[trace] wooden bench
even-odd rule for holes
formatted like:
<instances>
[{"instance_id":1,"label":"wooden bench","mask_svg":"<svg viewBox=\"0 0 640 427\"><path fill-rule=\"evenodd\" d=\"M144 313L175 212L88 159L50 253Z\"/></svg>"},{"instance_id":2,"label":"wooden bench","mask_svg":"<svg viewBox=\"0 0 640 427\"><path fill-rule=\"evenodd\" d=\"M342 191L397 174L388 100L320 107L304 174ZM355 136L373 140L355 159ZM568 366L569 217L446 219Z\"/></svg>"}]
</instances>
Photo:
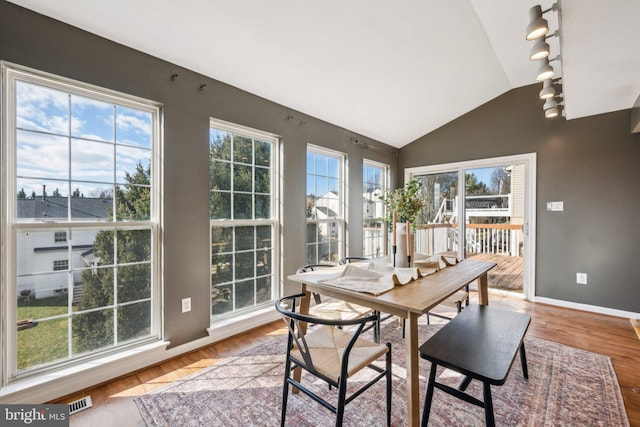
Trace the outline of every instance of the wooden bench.
<instances>
[{"instance_id":1,"label":"wooden bench","mask_svg":"<svg viewBox=\"0 0 640 427\"><path fill-rule=\"evenodd\" d=\"M439 330L419 348L420 357L432 362L423 411L422 426L427 426L434 391L434 387L463 400L484 408L487 426L495 426L490 385L503 385L519 349L524 378L528 378L528 373L523 339L531 320L529 315L492 307L472 304ZM438 364L465 375L457 389L441 383L436 382L436 369ZM473 379L482 380L484 402L464 392Z\"/></svg>"}]
</instances>

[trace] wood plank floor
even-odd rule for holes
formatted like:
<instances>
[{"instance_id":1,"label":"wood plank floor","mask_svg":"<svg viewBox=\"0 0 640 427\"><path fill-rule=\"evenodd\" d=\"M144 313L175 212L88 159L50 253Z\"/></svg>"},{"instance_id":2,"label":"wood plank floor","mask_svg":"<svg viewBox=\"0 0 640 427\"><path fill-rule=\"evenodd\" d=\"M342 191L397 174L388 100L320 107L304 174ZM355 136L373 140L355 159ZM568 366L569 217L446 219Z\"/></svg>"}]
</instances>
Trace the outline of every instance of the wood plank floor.
<instances>
[{"instance_id":1,"label":"wood plank floor","mask_svg":"<svg viewBox=\"0 0 640 427\"><path fill-rule=\"evenodd\" d=\"M558 307L491 294L489 304L531 314L532 320L528 334L539 338L553 341L605 355L610 357L617 375L631 426L640 426L640 343L628 319L614 317ZM123 427L144 425L133 399L138 396L216 363L219 359L237 354L285 332L283 323L279 321L152 367L134 373L99 386L84 390L51 403L67 403L91 394L94 406L70 417L71 426L114 426ZM476 295L472 292L472 303L477 301Z\"/></svg>"}]
</instances>

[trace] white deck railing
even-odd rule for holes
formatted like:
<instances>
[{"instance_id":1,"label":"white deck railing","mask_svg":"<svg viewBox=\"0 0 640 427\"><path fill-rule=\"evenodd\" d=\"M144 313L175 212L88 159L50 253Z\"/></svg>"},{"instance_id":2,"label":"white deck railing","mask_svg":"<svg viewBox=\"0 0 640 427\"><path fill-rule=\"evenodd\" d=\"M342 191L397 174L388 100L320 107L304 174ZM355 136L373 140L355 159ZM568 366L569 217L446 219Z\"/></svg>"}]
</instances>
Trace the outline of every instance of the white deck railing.
<instances>
[{"instance_id":1,"label":"white deck railing","mask_svg":"<svg viewBox=\"0 0 640 427\"><path fill-rule=\"evenodd\" d=\"M466 253L488 253L509 256L521 256L521 249L523 238L521 224L466 224ZM416 226L415 234L415 252L430 255L436 253L453 251L457 253L459 243L458 228L457 224L428 224Z\"/></svg>"}]
</instances>

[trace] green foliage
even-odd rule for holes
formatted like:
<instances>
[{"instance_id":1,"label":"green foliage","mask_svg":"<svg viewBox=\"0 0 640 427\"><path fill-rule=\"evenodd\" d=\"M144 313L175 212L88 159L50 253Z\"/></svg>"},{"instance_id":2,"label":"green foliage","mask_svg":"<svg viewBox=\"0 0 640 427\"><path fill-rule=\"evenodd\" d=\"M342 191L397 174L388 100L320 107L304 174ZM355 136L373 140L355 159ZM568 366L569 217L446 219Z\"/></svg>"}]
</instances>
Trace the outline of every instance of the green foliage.
<instances>
[{"instance_id":1,"label":"green foliage","mask_svg":"<svg viewBox=\"0 0 640 427\"><path fill-rule=\"evenodd\" d=\"M85 310L114 305L114 276L117 264L117 286L118 304L129 302L150 297L151 287L150 279L151 275L149 264L121 265L128 263L151 260L151 236L149 230L117 230L117 249L118 259L114 258L116 237L113 231L102 231L97 234L94 243L95 254L100 260L100 267L82 272L83 292L78 309ZM72 325L74 353L80 353L111 345L114 341L113 316L117 313L118 328L117 332L118 342L144 335L150 331L150 303L146 301L140 303L84 313L74 316ZM138 164L134 174L125 173L126 185L116 187L116 218L120 220L146 220L150 218L150 169Z\"/></svg>"},{"instance_id":2,"label":"green foliage","mask_svg":"<svg viewBox=\"0 0 640 427\"><path fill-rule=\"evenodd\" d=\"M476 176L473 172L465 175L465 179L466 193L468 195L482 195L489 194L489 189L485 183L481 181L478 181Z\"/></svg>"},{"instance_id":3,"label":"green foliage","mask_svg":"<svg viewBox=\"0 0 640 427\"><path fill-rule=\"evenodd\" d=\"M19 199L26 199L27 197L27 196L23 188L20 188L22 189L18 192L17 197Z\"/></svg>"},{"instance_id":4,"label":"green foliage","mask_svg":"<svg viewBox=\"0 0 640 427\"><path fill-rule=\"evenodd\" d=\"M397 222L412 222L415 226L415 220L425 203L421 190L422 184L418 179L412 179L403 186L393 191L389 191L380 197L386 208L386 221L391 223L393 219L393 213L397 212Z\"/></svg>"}]
</instances>

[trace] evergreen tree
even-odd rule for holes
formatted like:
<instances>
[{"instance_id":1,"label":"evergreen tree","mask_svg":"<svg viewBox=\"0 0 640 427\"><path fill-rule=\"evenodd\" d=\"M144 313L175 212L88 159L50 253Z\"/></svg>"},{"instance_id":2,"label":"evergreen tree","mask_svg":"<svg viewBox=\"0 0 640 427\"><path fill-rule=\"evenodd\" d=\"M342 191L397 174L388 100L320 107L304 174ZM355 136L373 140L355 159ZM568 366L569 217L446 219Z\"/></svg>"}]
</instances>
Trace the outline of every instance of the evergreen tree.
<instances>
[{"instance_id":1,"label":"evergreen tree","mask_svg":"<svg viewBox=\"0 0 640 427\"><path fill-rule=\"evenodd\" d=\"M17 198L20 199L26 199L27 197L25 192L23 188L21 188L21 189L17 194Z\"/></svg>"},{"instance_id":2,"label":"evergreen tree","mask_svg":"<svg viewBox=\"0 0 640 427\"><path fill-rule=\"evenodd\" d=\"M151 235L149 230L137 230L102 231L97 233L94 243L95 256L99 258L99 268L86 270L82 273L83 283L83 294L78 309L84 310L114 305L114 276L117 264L117 305L151 297L150 264L122 265L129 263L149 261L151 256ZM150 333L150 303L146 301L77 315L73 319L73 337L74 353L81 353L114 344L113 315L117 313L117 335L118 343ZM126 184L115 189L116 205L116 220L146 220L150 218L150 168L145 169L139 162L133 175L129 173L125 174ZM117 251L117 259L113 256Z\"/></svg>"}]
</instances>

